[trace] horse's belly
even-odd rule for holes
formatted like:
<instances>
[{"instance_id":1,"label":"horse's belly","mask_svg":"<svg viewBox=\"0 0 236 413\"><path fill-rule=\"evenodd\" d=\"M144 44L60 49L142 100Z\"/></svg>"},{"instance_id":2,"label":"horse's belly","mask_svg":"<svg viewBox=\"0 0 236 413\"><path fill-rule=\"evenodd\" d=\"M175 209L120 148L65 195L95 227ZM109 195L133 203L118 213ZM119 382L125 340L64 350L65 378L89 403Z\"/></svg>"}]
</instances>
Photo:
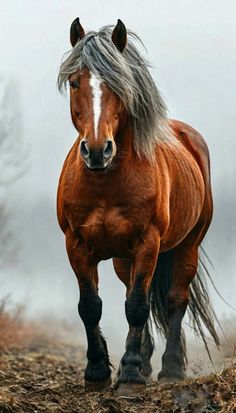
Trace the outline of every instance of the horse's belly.
<instances>
[{"instance_id":1,"label":"horse's belly","mask_svg":"<svg viewBox=\"0 0 236 413\"><path fill-rule=\"evenodd\" d=\"M93 254L100 259L107 259L113 257L130 257L133 248L140 234L142 233L144 226L143 224L138 225L122 215L117 208L112 209L112 210L104 212L100 210L96 210L88 216L85 223L80 226L80 232L87 248L88 252Z\"/></svg>"}]
</instances>

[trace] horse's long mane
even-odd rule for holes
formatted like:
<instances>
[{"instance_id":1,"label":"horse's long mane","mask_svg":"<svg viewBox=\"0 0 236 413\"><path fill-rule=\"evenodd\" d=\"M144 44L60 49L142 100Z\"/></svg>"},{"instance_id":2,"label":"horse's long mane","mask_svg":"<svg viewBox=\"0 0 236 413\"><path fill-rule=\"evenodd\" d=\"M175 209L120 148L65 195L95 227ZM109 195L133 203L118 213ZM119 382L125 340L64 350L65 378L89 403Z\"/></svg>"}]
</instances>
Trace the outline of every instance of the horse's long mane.
<instances>
[{"instance_id":1,"label":"horse's long mane","mask_svg":"<svg viewBox=\"0 0 236 413\"><path fill-rule=\"evenodd\" d=\"M131 40L137 40L141 42L139 38L135 33L128 31L128 42L122 54L117 49L112 40L112 34L113 26L105 26L97 32L93 31L88 32L75 46L61 65L58 77L58 87L61 92L65 86L69 76L77 71L81 71L86 67L93 73L101 78L115 94L119 96L130 116L132 123L134 134L134 147L137 153L146 157L147 159L152 160L155 152L154 147L159 142L175 142L175 139L169 127L166 117L166 107L158 89L153 80L149 70L149 65L139 52Z\"/></svg>"}]
</instances>

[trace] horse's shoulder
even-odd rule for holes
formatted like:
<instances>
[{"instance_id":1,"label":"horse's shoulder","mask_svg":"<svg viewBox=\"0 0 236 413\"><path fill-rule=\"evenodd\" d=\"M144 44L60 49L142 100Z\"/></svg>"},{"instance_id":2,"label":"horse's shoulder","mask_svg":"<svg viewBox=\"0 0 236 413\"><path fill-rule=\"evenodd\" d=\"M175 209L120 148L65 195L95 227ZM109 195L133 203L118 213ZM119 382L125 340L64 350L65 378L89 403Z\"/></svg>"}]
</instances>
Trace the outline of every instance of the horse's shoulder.
<instances>
[{"instance_id":1,"label":"horse's shoulder","mask_svg":"<svg viewBox=\"0 0 236 413\"><path fill-rule=\"evenodd\" d=\"M76 139L76 140L69 151L69 152L66 157L62 168L62 175L63 173L68 165L69 165L74 158L75 157L78 145L78 142L79 138Z\"/></svg>"},{"instance_id":2,"label":"horse's shoulder","mask_svg":"<svg viewBox=\"0 0 236 413\"><path fill-rule=\"evenodd\" d=\"M76 150L78 143L78 139L77 139L71 148L64 162L60 176L59 181L57 193L57 211L58 221L60 226L64 233L68 225L68 223L65 216L64 211L64 194L65 176L68 171L68 169L72 163L75 156Z\"/></svg>"}]
</instances>

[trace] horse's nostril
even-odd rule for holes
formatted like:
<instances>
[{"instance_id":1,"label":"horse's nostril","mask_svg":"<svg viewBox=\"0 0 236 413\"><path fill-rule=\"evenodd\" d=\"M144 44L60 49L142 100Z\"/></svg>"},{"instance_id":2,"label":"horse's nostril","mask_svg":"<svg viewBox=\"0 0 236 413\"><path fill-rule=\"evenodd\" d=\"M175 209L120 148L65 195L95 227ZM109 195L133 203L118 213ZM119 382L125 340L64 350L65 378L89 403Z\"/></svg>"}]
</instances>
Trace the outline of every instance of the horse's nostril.
<instances>
[{"instance_id":1,"label":"horse's nostril","mask_svg":"<svg viewBox=\"0 0 236 413\"><path fill-rule=\"evenodd\" d=\"M106 158L110 158L112 154L113 150L113 145L112 140L108 140L105 145L103 152L103 156Z\"/></svg>"},{"instance_id":2,"label":"horse's nostril","mask_svg":"<svg viewBox=\"0 0 236 413\"><path fill-rule=\"evenodd\" d=\"M83 158L88 158L90 153L89 150L89 148L86 142L82 140L80 146L80 152Z\"/></svg>"}]
</instances>

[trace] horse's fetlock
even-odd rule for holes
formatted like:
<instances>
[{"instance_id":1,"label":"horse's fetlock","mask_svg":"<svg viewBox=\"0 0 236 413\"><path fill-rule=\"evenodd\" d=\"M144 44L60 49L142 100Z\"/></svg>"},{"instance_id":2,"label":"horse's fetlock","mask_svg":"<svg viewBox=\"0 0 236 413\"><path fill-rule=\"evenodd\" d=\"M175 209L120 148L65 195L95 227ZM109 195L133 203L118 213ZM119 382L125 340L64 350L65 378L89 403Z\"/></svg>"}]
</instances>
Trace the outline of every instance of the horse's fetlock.
<instances>
[{"instance_id":1,"label":"horse's fetlock","mask_svg":"<svg viewBox=\"0 0 236 413\"><path fill-rule=\"evenodd\" d=\"M142 360L140 355L135 354L127 354L121 359L122 367L130 366L137 367L141 369L142 367Z\"/></svg>"}]
</instances>

